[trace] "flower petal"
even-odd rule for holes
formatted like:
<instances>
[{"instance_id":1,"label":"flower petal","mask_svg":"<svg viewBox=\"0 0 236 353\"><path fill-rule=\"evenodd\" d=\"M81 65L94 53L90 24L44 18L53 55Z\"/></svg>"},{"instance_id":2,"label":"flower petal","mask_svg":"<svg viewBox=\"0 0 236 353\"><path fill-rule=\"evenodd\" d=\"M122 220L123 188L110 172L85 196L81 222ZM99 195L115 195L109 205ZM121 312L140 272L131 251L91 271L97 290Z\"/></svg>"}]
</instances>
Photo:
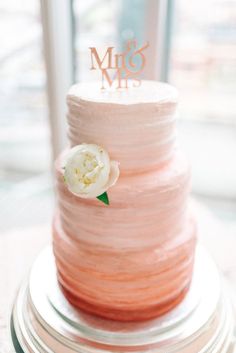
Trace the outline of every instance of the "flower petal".
<instances>
[{"instance_id":1,"label":"flower petal","mask_svg":"<svg viewBox=\"0 0 236 353\"><path fill-rule=\"evenodd\" d=\"M107 191L108 188L115 184L119 176L119 162L111 161L107 152L100 146L93 144L84 144L86 143L73 147L67 154L65 162L64 176L68 188L73 194L83 198L95 198Z\"/></svg>"},{"instance_id":2,"label":"flower petal","mask_svg":"<svg viewBox=\"0 0 236 353\"><path fill-rule=\"evenodd\" d=\"M85 194L76 195L82 198L95 198L100 195L107 191L108 189L116 183L119 177L120 173L119 167L119 163L116 161L111 161L110 164L111 167L110 172L109 179L106 185L104 185L104 187L100 189L90 193L89 195Z\"/></svg>"},{"instance_id":3,"label":"flower petal","mask_svg":"<svg viewBox=\"0 0 236 353\"><path fill-rule=\"evenodd\" d=\"M110 164L110 173L108 181L106 185L105 186L107 189L114 185L117 181L119 177L120 173L119 167L119 163L116 161L111 161Z\"/></svg>"}]
</instances>

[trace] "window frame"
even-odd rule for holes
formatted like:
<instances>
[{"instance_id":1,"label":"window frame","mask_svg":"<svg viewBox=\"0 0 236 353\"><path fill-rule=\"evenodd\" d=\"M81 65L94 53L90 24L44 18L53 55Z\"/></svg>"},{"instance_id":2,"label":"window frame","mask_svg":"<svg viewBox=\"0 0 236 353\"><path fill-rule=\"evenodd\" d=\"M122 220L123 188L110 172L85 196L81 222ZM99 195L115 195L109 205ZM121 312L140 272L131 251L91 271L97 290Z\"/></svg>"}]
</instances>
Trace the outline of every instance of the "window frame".
<instances>
[{"instance_id":1,"label":"window frame","mask_svg":"<svg viewBox=\"0 0 236 353\"><path fill-rule=\"evenodd\" d=\"M48 113L51 132L52 150L53 159L55 159L62 150L67 145L66 132L66 95L70 86L74 83L75 71L73 38L74 40L73 25L73 21L72 4L71 0L67 1L61 0L41 0L41 13L43 32L44 53L45 59L47 80Z\"/></svg>"}]
</instances>

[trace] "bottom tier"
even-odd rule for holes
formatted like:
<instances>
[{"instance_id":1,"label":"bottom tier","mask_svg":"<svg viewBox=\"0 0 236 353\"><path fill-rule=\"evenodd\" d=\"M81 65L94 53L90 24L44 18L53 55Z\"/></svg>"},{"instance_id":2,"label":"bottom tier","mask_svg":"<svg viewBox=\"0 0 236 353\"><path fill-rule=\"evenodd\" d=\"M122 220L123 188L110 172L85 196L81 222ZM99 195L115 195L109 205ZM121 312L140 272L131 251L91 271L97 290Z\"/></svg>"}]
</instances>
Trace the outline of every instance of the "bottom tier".
<instances>
[{"instance_id":1,"label":"bottom tier","mask_svg":"<svg viewBox=\"0 0 236 353\"><path fill-rule=\"evenodd\" d=\"M53 249L56 261L58 278L62 291L71 304L89 313L115 320L124 321L140 321L160 316L175 307L185 296L191 283L194 260L194 252L196 240L195 222L189 218L186 222L186 227L172 238L168 239L160 245L145 247L137 247L137 249L117 247L92 246L87 242L83 242L66 234L60 224L59 217L56 217L53 228Z\"/></svg>"},{"instance_id":2,"label":"bottom tier","mask_svg":"<svg viewBox=\"0 0 236 353\"><path fill-rule=\"evenodd\" d=\"M234 323L231 304L229 300L227 290L223 287L216 267L203 248L197 248L193 280L188 293L183 301L175 309L157 319L134 323L122 323L117 321L102 319L73 308L64 297L58 285L54 261L51 249L45 250L39 257L32 269L29 280L23 285L18 294L13 310L11 324L12 339L16 353L34 353L38 352L51 353L73 353L77 352L90 353L111 353L116 352L125 353L129 352L144 353L232 353L234 349Z\"/></svg>"}]
</instances>

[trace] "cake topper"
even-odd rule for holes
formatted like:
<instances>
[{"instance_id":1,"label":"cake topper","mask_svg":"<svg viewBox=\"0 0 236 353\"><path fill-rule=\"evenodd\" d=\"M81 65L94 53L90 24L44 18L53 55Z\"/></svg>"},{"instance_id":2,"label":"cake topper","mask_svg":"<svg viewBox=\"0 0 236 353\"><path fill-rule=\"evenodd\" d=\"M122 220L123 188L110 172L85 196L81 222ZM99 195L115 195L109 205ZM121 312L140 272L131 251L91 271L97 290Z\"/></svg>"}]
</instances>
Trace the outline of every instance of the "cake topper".
<instances>
[{"instance_id":1,"label":"cake topper","mask_svg":"<svg viewBox=\"0 0 236 353\"><path fill-rule=\"evenodd\" d=\"M146 62L146 58L143 52L149 45L148 41L141 48L137 48L137 41L134 39L127 42L124 51L120 53L114 53L114 47L108 47L104 55L100 57L97 50L95 47L90 47L91 61L91 66L90 70L100 70L102 79L101 89L105 89L107 87L111 87L115 83L117 89L122 88L128 88L130 81L133 86L140 86L141 82L139 75L143 70L145 66Z\"/></svg>"}]
</instances>

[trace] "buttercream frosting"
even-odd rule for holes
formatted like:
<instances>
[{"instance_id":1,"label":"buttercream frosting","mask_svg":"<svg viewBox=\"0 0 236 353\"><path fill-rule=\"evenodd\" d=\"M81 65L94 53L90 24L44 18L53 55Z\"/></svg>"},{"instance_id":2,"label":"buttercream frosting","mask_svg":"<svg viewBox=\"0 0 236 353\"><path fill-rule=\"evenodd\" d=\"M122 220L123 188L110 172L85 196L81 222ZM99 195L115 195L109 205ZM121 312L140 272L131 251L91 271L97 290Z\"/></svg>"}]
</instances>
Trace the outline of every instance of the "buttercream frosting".
<instances>
[{"instance_id":1,"label":"buttercream frosting","mask_svg":"<svg viewBox=\"0 0 236 353\"><path fill-rule=\"evenodd\" d=\"M167 84L153 81L143 81L141 87L132 87L128 89L119 89L101 90L99 83L83 83L72 86L67 96L68 112L67 118L69 127L68 134L71 146L77 145L83 143L94 143L102 146L106 149L113 160L119 161L123 173L134 173L154 168L171 158L175 142L175 125L176 115L175 113L178 95L176 89Z\"/></svg>"},{"instance_id":2,"label":"buttercream frosting","mask_svg":"<svg viewBox=\"0 0 236 353\"><path fill-rule=\"evenodd\" d=\"M57 268L59 282L67 298L73 305L95 314L116 320L127 321L148 319L162 314L177 305L185 295L190 285L194 260L194 252L196 240L196 227L188 206L188 199L190 187L190 171L188 163L175 144L175 124L177 97L176 89L167 84L145 80L140 87L126 90L115 90L101 91L99 84L93 83L74 85L67 96L68 109L69 139L72 147L82 143L96 144L106 149L111 159L119 162L120 176L115 185L109 189L110 206L105 205L95 198L81 198L70 191L63 180L63 163L67 150L56 160L56 174L58 197L58 205L53 225L53 245Z\"/></svg>"}]
</instances>

